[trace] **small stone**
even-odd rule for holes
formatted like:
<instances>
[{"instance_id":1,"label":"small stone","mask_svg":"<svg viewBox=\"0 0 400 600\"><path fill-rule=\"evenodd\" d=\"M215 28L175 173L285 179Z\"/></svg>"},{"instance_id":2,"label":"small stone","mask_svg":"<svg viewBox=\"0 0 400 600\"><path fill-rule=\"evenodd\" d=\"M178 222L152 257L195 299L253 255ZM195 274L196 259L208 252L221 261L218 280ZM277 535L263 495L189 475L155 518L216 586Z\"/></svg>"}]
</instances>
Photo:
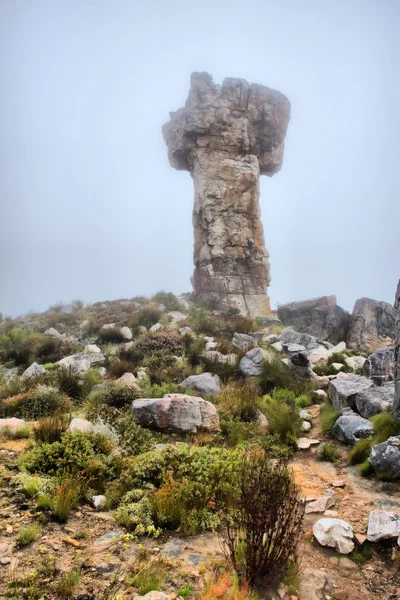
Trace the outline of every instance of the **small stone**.
<instances>
[{"instance_id":1,"label":"small stone","mask_svg":"<svg viewBox=\"0 0 400 600\"><path fill-rule=\"evenodd\" d=\"M338 516L338 512L333 510L327 510L324 512L324 516L328 517L335 518Z\"/></svg>"},{"instance_id":2,"label":"small stone","mask_svg":"<svg viewBox=\"0 0 400 600\"><path fill-rule=\"evenodd\" d=\"M314 501L309 503L306 507L305 512L306 514L313 513L321 513L325 511L331 507L335 505L335 498L331 496L324 496Z\"/></svg>"},{"instance_id":3,"label":"small stone","mask_svg":"<svg viewBox=\"0 0 400 600\"><path fill-rule=\"evenodd\" d=\"M340 559L339 557L339 565L338 565L340 569L349 570L358 570L358 567L356 563L355 563L351 560L345 557L341 557Z\"/></svg>"},{"instance_id":4,"label":"small stone","mask_svg":"<svg viewBox=\"0 0 400 600\"><path fill-rule=\"evenodd\" d=\"M342 363L338 363L334 362L336 363L331 363L331 366L338 372L342 370L344 366Z\"/></svg>"},{"instance_id":5,"label":"small stone","mask_svg":"<svg viewBox=\"0 0 400 600\"><path fill-rule=\"evenodd\" d=\"M67 537L63 539L64 543L71 545L77 548L80 548L81 546L80 542L70 537Z\"/></svg>"},{"instance_id":6,"label":"small stone","mask_svg":"<svg viewBox=\"0 0 400 600\"><path fill-rule=\"evenodd\" d=\"M7 525L6 528L6 533L8 534L12 534L13 532L13 527L9 525Z\"/></svg>"},{"instance_id":7,"label":"small stone","mask_svg":"<svg viewBox=\"0 0 400 600\"><path fill-rule=\"evenodd\" d=\"M312 426L310 422L304 420L301 425L301 430L302 432L306 432L310 430Z\"/></svg>"},{"instance_id":8,"label":"small stone","mask_svg":"<svg viewBox=\"0 0 400 600\"><path fill-rule=\"evenodd\" d=\"M2 565L6 565L10 564L11 560L11 558L9 557L4 557L0 559L0 562Z\"/></svg>"},{"instance_id":9,"label":"small stone","mask_svg":"<svg viewBox=\"0 0 400 600\"><path fill-rule=\"evenodd\" d=\"M359 533L355 533L354 536L354 537L358 543L358 544L362 545L367 539L367 536Z\"/></svg>"},{"instance_id":10,"label":"small stone","mask_svg":"<svg viewBox=\"0 0 400 600\"><path fill-rule=\"evenodd\" d=\"M335 487L341 488L345 486L345 484L344 480L332 480L331 483L332 486Z\"/></svg>"}]
</instances>

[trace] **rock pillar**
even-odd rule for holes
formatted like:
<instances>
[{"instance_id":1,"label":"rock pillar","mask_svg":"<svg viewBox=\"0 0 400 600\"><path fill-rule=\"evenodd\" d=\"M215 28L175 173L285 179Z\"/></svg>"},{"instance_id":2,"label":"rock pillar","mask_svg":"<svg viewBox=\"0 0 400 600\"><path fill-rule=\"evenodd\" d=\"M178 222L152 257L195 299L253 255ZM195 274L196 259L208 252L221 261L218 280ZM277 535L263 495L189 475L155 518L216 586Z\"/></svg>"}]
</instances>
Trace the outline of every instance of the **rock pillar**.
<instances>
[{"instance_id":1,"label":"rock pillar","mask_svg":"<svg viewBox=\"0 0 400 600\"><path fill-rule=\"evenodd\" d=\"M176 169L189 171L193 179L195 192L193 213L195 270L192 279L194 301L214 299L219 309L238 308L242 314L252 317L267 314L271 311L267 289L270 282L269 256L265 246L259 206L259 177L263 174L271 176L281 169L285 137L290 114L290 104L286 97L274 90L239 79L225 79L221 86L214 84L211 76L206 73L193 73L191 83L191 88L184 108L170 114L171 120L162 127L170 163Z\"/></svg>"}]
</instances>

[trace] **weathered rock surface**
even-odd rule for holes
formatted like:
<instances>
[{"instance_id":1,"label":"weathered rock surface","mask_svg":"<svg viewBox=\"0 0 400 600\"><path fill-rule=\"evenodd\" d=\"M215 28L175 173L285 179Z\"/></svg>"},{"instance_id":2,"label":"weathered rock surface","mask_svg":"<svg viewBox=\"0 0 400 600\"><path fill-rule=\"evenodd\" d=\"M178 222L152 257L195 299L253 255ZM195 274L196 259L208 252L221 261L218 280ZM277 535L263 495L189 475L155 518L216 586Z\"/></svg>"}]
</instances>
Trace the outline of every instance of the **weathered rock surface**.
<instances>
[{"instance_id":1,"label":"weathered rock surface","mask_svg":"<svg viewBox=\"0 0 400 600\"><path fill-rule=\"evenodd\" d=\"M62 367L64 367L71 370L71 373L77 375L81 375L85 373L94 363L99 362L103 362L105 358L103 354L99 353L85 353L83 352L63 358L57 363Z\"/></svg>"},{"instance_id":2,"label":"weathered rock surface","mask_svg":"<svg viewBox=\"0 0 400 600\"><path fill-rule=\"evenodd\" d=\"M336 421L332 429L332 434L335 438L344 443L350 445L354 445L359 439L373 436L373 425L371 422L357 414L350 408L344 408L340 417Z\"/></svg>"},{"instance_id":3,"label":"weathered rock surface","mask_svg":"<svg viewBox=\"0 0 400 600\"><path fill-rule=\"evenodd\" d=\"M394 380L395 363L394 350L391 348L382 348L373 353L365 360L364 367L364 373L366 377L370 378L378 385L385 382Z\"/></svg>"},{"instance_id":4,"label":"weathered rock surface","mask_svg":"<svg viewBox=\"0 0 400 600\"><path fill-rule=\"evenodd\" d=\"M52 327L51 327L44 332L44 335L48 335L53 337L58 338L62 337L61 333L56 329Z\"/></svg>"},{"instance_id":5,"label":"weathered rock surface","mask_svg":"<svg viewBox=\"0 0 400 600\"><path fill-rule=\"evenodd\" d=\"M96 345L94 344L90 344L85 346L84 351L86 353L93 354L97 354L101 353L101 349Z\"/></svg>"},{"instance_id":6,"label":"weathered rock surface","mask_svg":"<svg viewBox=\"0 0 400 600\"><path fill-rule=\"evenodd\" d=\"M132 404L132 410L135 420L142 426L173 432L187 433L199 430L208 431L215 431L219 430L219 419L217 411L213 404L201 398L182 394L166 394L164 398L148 399L141 399L135 400Z\"/></svg>"},{"instance_id":7,"label":"weathered rock surface","mask_svg":"<svg viewBox=\"0 0 400 600\"><path fill-rule=\"evenodd\" d=\"M14 417L10 418L0 418L0 432L5 430L9 430L13 432L15 432L19 430L24 429L27 427L26 423L23 419L15 418L17 417Z\"/></svg>"},{"instance_id":8,"label":"weathered rock surface","mask_svg":"<svg viewBox=\"0 0 400 600\"><path fill-rule=\"evenodd\" d=\"M247 376L259 376L262 371L262 366L263 362L271 357L269 353L261 348L254 348L246 353L244 357L240 361L239 368L242 373Z\"/></svg>"},{"instance_id":9,"label":"weathered rock surface","mask_svg":"<svg viewBox=\"0 0 400 600\"><path fill-rule=\"evenodd\" d=\"M384 476L388 479L400 479L400 436L391 436L386 441L373 446L372 447L370 453L369 460L375 472Z\"/></svg>"},{"instance_id":10,"label":"weathered rock surface","mask_svg":"<svg viewBox=\"0 0 400 600\"><path fill-rule=\"evenodd\" d=\"M249 335L240 333L234 333L232 340L232 344L236 347L243 351L247 351L251 349L257 345L257 340L253 337Z\"/></svg>"},{"instance_id":11,"label":"weathered rock surface","mask_svg":"<svg viewBox=\"0 0 400 600\"><path fill-rule=\"evenodd\" d=\"M394 383L388 383L381 386L372 386L368 389L362 392L359 392L356 396L356 405L357 411L363 417L368 418L374 415L383 412L392 410L394 399Z\"/></svg>"},{"instance_id":12,"label":"weathered rock surface","mask_svg":"<svg viewBox=\"0 0 400 600\"><path fill-rule=\"evenodd\" d=\"M355 408L357 395L362 392L367 390L374 385L372 381L362 376L339 373L336 379L329 381L328 394L330 399L335 409L340 410L346 407Z\"/></svg>"},{"instance_id":13,"label":"weathered rock surface","mask_svg":"<svg viewBox=\"0 0 400 600\"><path fill-rule=\"evenodd\" d=\"M249 84L244 80L228 78L224 80L221 86L214 84L208 73L193 73L189 95L184 108L170 114L171 120L163 126L164 138L167 144L170 164L176 169L190 171L194 182L195 196L193 215L194 235L194 258L195 270L192 280L195 299L217 298L220 308L238 307L242 313L250 316L265 315L271 311L267 290L270 280L269 264L260 217L259 196L259 174L273 175L281 168L285 136L290 114L290 104L282 94L261 85Z\"/></svg>"},{"instance_id":14,"label":"weathered rock surface","mask_svg":"<svg viewBox=\"0 0 400 600\"><path fill-rule=\"evenodd\" d=\"M278 315L283 324L293 326L297 331L307 333L320 339L336 344L342 340L346 339L349 317L349 313L336 304L336 296L325 296L307 300L294 302L278 306Z\"/></svg>"},{"instance_id":15,"label":"weathered rock surface","mask_svg":"<svg viewBox=\"0 0 400 600\"><path fill-rule=\"evenodd\" d=\"M233 354L225 355L217 351L210 350L212 351L205 351L199 356L207 360L214 363L234 365L237 363L238 359L237 355Z\"/></svg>"},{"instance_id":16,"label":"weathered rock surface","mask_svg":"<svg viewBox=\"0 0 400 600\"><path fill-rule=\"evenodd\" d=\"M280 341L285 344L298 344L305 347L305 348L309 353L314 350L320 348L321 346L327 349L333 348L330 344L325 342L325 343L313 336L307 333L303 333L295 331L290 327L286 327L280 334Z\"/></svg>"},{"instance_id":17,"label":"weathered rock surface","mask_svg":"<svg viewBox=\"0 0 400 600\"><path fill-rule=\"evenodd\" d=\"M386 539L395 538L400 536L400 513L389 512L384 510L375 510L370 513L368 522L367 539L371 542L377 542Z\"/></svg>"},{"instance_id":18,"label":"weathered rock surface","mask_svg":"<svg viewBox=\"0 0 400 600\"><path fill-rule=\"evenodd\" d=\"M394 308L391 304L366 298L356 300L350 320L347 339L348 347L353 348L360 349L366 352L393 345L393 341L395 336L395 324L396 312Z\"/></svg>"},{"instance_id":19,"label":"weathered rock surface","mask_svg":"<svg viewBox=\"0 0 400 600\"><path fill-rule=\"evenodd\" d=\"M197 391L204 395L214 395L220 392L221 388L221 381L218 375L214 375L210 373L203 373L199 375L193 375L188 377L178 385L186 390L189 389Z\"/></svg>"},{"instance_id":20,"label":"weathered rock surface","mask_svg":"<svg viewBox=\"0 0 400 600\"><path fill-rule=\"evenodd\" d=\"M363 370L366 359L362 356L350 356L352 357L347 357L345 360L345 364L354 372L362 371Z\"/></svg>"},{"instance_id":21,"label":"weathered rock surface","mask_svg":"<svg viewBox=\"0 0 400 600\"><path fill-rule=\"evenodd\" d=\"M400 420L400 281L399 279L395 300L396 319L395 332L395 396L393 412L396 418Z\"/></svg>"},{"instance_id":22,"label":"weathered rock surface","mask_svg":"<svg viewBox=\"0 0 400 600\"><path fill-rule=\"evenodd\" d=\"M39 377L44 374L45 374L46 370L44 367L35 362L27 368L21 376L22 380L26 381L33 378Z\"/></svg>"},{"instance_id":23,"label":"weathered rock surface","mask_svg":"<svg viewBox=\"0 0 400 600\"><path fill-rule=\"evenodd\" d=\"M344 520L332 518L322 518L316 522L313 528L313 534L319 543L324 546L332 547L342 554L348 554L354 549L353 532L351 525Z\"/></svg>"}]
</instances>

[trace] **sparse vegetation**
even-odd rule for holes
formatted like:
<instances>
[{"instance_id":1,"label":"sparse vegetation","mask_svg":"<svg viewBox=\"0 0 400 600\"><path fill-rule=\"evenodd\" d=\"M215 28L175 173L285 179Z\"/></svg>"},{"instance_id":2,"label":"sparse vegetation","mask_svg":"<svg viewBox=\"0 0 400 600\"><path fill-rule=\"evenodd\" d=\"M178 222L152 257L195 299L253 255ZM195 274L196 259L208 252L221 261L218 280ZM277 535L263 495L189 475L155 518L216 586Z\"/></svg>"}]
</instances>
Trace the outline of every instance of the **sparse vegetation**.
<instances>
[{"instance_id":1,"label":"sparse vegetation","mask_svg":"<svg viewBox=\"0 0 400 600\"><path fill-rule=\"evenodd\" d=\"M327 399L321 407L320 416L321 428L325 433L330 434L334 424L339 416L340 416L340 412L336 411L330 401Z\"/></svg>"},{"instance_id":2,"label":"sparse vegetation","mask_svg":"<svg viewBox=\"0 0 400 600\"><path fill-rule=\"evenodd\" d=\"M38 523L34 522L22 528L21 528L16 538L17 543L21 546L25 546L30 544L40 535L41 529Z\"/></svg>"}]
</instances>

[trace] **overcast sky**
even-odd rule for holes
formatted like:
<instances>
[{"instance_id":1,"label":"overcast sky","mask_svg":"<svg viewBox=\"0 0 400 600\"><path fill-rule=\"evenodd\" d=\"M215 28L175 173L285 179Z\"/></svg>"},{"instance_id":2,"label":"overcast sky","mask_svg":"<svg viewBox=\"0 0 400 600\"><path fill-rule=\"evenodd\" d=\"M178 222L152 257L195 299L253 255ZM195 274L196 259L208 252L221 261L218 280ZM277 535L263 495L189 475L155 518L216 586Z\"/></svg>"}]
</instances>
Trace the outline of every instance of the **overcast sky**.
<instances>
[{"instance_id":1,"label":"overcast sky","mask_svg":"<svg viewBox=\"0 0 400 600\"><path fill-rule=\"evenodd\" d=\"M271 263L272 284L269 289L273 309L279 303L336 293L339 304L350 310L358 297L366 296L392 302L400 271L400 97L399 0L204 0L197 2L182 0L0 0L0 312L11 315L47 308L50 304L79 298L87 302L151 294L159 290L182 292L191 290L193 230L191 221L193 186L189 173L170 168L160 126L186 101L191 71L209 71L218 84L226 77L239 77L280 90L289 98L292 108L282 171L261 181L261 211Z\"/></svg>"}]
</instances>

